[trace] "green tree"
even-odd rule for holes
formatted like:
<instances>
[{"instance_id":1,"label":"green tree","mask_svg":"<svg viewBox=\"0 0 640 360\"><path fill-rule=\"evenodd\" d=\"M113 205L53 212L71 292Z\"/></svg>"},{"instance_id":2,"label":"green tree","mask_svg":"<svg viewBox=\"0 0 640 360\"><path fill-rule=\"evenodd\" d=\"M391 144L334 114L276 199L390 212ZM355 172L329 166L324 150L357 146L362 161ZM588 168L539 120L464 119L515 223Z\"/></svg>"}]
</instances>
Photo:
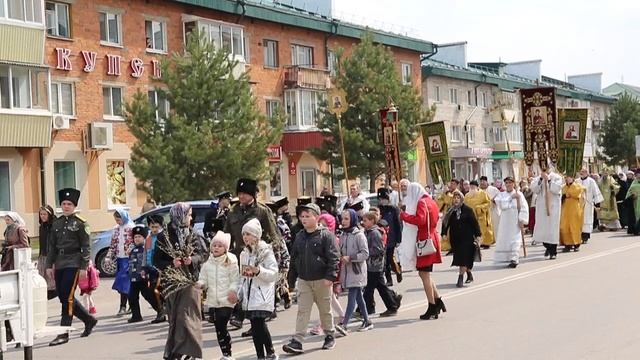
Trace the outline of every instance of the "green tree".
<instances>
[{"instance_id":1,"label":"green tree","mask_svg":"<svg viewBox=\"0 0 640 360\"><path fill-rule=\"evenodd\" d=\"M215 50L213 44L196 32L189 34L185 52L173 54L170 60L162 63L163 80L166 85L165 90L159 90L159 96L168 99L171 110L157 122L155 115L156 109L151 105L147 96L139 91L126 106L126 122L137 141L133 146L130 167L140 182L138 187L148 193L156 200L163 203L195 199L210 199L217 192L234 188L237 179L241 177L265 178L268 170L266 163L268 145L279 143L284 123L282 116L268 118L260 113L251 92L247 72L235 77L231 75L238 61L231 61L228 52Z\"/></svg>"},{"instance_id":2,"label":"green tree","mask_svg":"<svg viewBox=\"0 0 640 360\"><path fill-rule=\"evenodd\" d=\"M343 129L349 178L369 176L372 190L375 186L375 180L385 172L385 153L381 138L381 122L378 110L387 107L391 98L399 112L399 142L401 158L405 158L407 152L413 148L417 133L415 125L422 119L421 104L421 97L413 86L403 84L393 56L387 47L374 43L372 34L366 33L352 51L350 56L346 57L343 49L337 50L338 70L333 84L345 90L348 108L341 118ZM325 131L325 138L321 149L312 149L312 154L321 160L330 161L341 168L340 140L337 117L325 111L318 124L319 128Z\"/></svg>"},{"instance_id":3,"label":"green tree","mask_svg":"<svg viewBox=\"0 0 640 360\"><path fill-rule=\"evenodd\" d=\"M600 137L600 143L603 149L603 154L609 159L605 161L611 165L632 165L636 163L635 156L635 135L640 134L640 104L637 99L626 93L624 93L610 109L609 116L604 120Z\"/></svg>"}]
</instances>

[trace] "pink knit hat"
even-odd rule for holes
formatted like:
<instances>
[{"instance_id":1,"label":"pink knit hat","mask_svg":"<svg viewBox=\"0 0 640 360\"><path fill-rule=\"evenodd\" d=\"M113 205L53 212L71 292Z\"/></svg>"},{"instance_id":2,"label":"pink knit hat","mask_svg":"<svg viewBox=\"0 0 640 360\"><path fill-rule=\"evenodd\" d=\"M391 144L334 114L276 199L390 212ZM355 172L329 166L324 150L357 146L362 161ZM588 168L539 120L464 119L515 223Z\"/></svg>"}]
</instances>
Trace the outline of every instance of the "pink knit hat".
<instances>
[{"instance_id":1,"label":"pink knit hat","mask_svg":"<svg viewBox=\"0 0 640 360\"><path fill-rule=\"evenodd\" d=\"M330 214L326 213L324 213L319 216L319 221L322 220L327 224L328 230L329 230L333 233L335 233L336 227L336 221L334 216Z\"/></svg>"}]
</instances>

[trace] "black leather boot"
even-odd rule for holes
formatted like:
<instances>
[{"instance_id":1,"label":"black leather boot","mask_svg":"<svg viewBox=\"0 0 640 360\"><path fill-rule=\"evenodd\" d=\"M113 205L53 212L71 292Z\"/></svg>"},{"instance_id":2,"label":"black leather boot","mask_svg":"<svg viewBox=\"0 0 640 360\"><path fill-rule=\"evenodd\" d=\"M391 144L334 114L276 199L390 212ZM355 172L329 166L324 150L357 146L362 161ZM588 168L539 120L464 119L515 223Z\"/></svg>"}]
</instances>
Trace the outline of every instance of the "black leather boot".
<instances>
[{"instance_id":1,"label":"black leather boot","mask_svg":"<svg viewBox=\"0 0 640 360\"><path fill-rule=\"evenodd\" d=\"M437 297L439 298L436 298L436 304L438 308L438 312L442 311L443 312L447 312L447 309L441 297Z\"/></svg>"},{"instance_id":2,"label":"black leather boot","mask_svg":"<svg viewBox=\"0 0 640 360\"><path fill-rule=\"evenodd\" d=\"M49 346L56 346L64 344L68 342L69 341L69 337L68 333L64 333L66 334L61 334L57 336L54 340L49 343Z\"/></svg>"},{"instance_id":3,"label":"black leather boot","mask_svg":"<svg viewBox=\"0 0 640 360\"><path fill-rule=\"evenodd\" d=\"M474 279L473 275L471 271L467 271L466 273L467 277L467 280L464 282L466 283L470 283L474 281Z\"/></svg>"},{"instance_id":4,"label":"black leather boot","mask_svg":"<svg viewBox=\"0 0 640 360\"><path fill-rule=\"evenodd\" d=\"M463 287L464 277L463 273L462 275L461 273L459 276L458 274L458 279L456 285L456 287L460 288Z\"/></svg>"},{"instance_id":5,"label":"black leather boot","mask_svg":"<svg viewBox=\"0 0 640 360\"><path fill-rule=\"evenodd\" d=\"M438 313L439 313L437 304L432 304L430 302L427 310L424 314L420 316L420 319L423 320L438 319Z\"/></svg>"}]
</instances>

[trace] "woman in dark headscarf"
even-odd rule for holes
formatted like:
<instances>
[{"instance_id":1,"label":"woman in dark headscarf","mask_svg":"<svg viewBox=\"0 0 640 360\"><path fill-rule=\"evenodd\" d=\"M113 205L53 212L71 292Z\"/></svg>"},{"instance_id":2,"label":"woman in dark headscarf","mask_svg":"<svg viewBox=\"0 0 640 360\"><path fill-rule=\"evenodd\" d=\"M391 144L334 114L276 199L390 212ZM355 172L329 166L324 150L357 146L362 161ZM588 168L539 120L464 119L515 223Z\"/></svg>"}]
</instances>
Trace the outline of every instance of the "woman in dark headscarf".
<instances>
[{"instance_id":1,"label":"woman in dark headscarf","mask_svg":"<svg viewBox=\"0 0 640 360\"><path fill-rule=\"evenodd\" d=\"M191 230L192 209L189 204L180 202L172 206L170 210L170 223L168 227L168 237L163 243L157 242L157 251L163 252L173 259L172 264L161 273L161 283L163 295L166 300L166 308L169 321L169 329L163 358L168 360L202 358L201 298L201 292L195 285L198 278L201 265L206 259L207 251L204 239Z\"/></svg>"},{"instance_id":2,"label":"woman in dark headscarf","mask_svg":"<svg viewBox=\"0 0 640 360\"><path fill-rule=\"evenodd\" d=\"M473 210L468 206L463 203L464 195L457 190L453 192L453 202L451 207L446 216L442 229L441 234L445 234L449 232L453 254L453 259L452 266L459 266L459 274L456 286L463 287L463 279L465 272L467 275L467 284L473 281L471 270L473 268L475 255L475 247L474 240L481 237L481 231Z\"/></svg>"},{"instance_id":3,"label":"woman in dark headscarf","mask_svg":"<svg viewBox=\"0 0 640 360\"><path fill-rule=\"evenodd\" d=\"M13 249L20 248L30 247L29 243L28 232L25 222L19 214L14 212L7 212L4 218L6 224L6 228L4 232L4 243L2 249L1 271L14 270L14 264Z\"/></svg>"},{"instance_id":4,"label":"woman in dark headscarf","mask_svg":"<svg viewBox=\"0 0 640 360\"><path fill-rule=\"evenodd\" d=\"M48 299L52 299L57 297L57 293L55 287L55 281L46 275L46 258L48 254L50 237L51 239L51 226L56 217L53 208L49 205L40 207L39 212L39 255L37 265L39 273L47 281L48 295Z\"/></svg>"}]
</instances>

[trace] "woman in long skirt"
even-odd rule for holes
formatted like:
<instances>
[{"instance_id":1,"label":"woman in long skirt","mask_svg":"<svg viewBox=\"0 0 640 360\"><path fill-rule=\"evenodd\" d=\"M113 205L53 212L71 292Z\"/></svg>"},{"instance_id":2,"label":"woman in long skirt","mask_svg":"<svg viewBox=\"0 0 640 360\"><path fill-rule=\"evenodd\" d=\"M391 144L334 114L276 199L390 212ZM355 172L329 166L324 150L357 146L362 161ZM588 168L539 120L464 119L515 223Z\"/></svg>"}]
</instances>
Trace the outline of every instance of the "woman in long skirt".
<instances>
[{"instance_id":1,"label":"woman in long skirt","mask_svg":"<svg viewBox=\"0 0 640 360\"><path fill-rule=\"evenodd\" d=\"M47 296L49 300L57 297L57 294L54 280L46 275L46 258L48 254L49 243L49 239L52 238L51 233L51 228L53 221L56 219L53 208L49 205L40 207L39 212L39 255L37 265L38 271L41 276L46 279L48 292Z\"/></svg>"},{"instance_id":2,"label":"woman in long skirt","mask_svg":"<svg viewBox=\"0 0 640 360\"><path fill-rule=\"evenodd\" d=\"M164 253L173 259L172 264L163 271L160 279L169 322L169 329L163 358L169 360L202 358L201 292L196 286L201 266L207 258L206 246L203 238L190 229L192 214L191 206L186 203L176 203L170 210L170 218L171 222L168 228L168 238L162 243L157 243L156 250Z\"/></svg>"},{"instance_id":3,"label":"woman in long skirt","mask_svg":"<svg viewBox=\"0 0 640 360\"><path fill-rule=\"evenodd\" d=\"M117 291L120 295L120 305L116 316L124 316L127 312L126 306L130 287L130 281L128 269L129 267L129 252L133 245L133 240L132 229L134 225L127 211L120 209L116 209L113 215L116 225L113 229L113 233L110 248L107 258L109 262L116 261L117 269L112 289Z\"/></svg>"}]
</instances>

